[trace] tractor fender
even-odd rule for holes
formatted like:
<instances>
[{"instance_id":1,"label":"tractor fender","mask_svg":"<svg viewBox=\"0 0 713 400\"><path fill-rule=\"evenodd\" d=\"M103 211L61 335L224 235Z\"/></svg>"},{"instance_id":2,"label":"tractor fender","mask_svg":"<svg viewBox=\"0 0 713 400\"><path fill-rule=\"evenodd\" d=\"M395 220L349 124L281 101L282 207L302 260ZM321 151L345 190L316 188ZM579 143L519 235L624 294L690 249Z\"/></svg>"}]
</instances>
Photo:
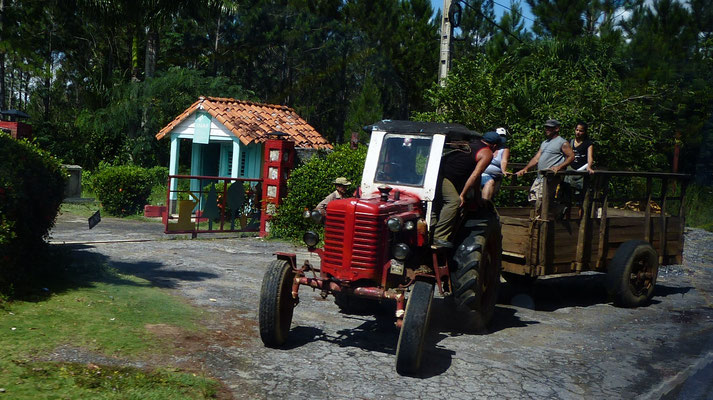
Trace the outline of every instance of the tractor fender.
<instances>
[{"instance_id":1,"label":"tractor fender","mask_svg":"<svg viewBox=\"0 0 713 400\"><path fill-rule=\"evenodd\" d=\"M296 262L296 254L292 253L280 252L275 252L274 254L278 260L284 260L288 262L292 268L293 269L297 269Z\"/></svg>"}]
</instances>

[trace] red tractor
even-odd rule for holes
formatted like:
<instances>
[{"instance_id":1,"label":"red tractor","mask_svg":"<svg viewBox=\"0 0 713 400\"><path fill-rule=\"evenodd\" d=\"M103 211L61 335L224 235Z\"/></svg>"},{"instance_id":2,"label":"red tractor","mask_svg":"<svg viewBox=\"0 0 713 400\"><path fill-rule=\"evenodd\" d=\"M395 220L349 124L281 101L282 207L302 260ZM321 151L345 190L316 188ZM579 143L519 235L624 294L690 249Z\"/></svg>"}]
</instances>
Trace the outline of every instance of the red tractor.
<instances>
[{"instance_id":1,"label":"red tractor","mask_svg":"<svg viewBox=\"0 0 713 400\"><path fill-rule=\"evenodd\" d=\"M485 325L491 319L497 298L497 290L500 280L501 250L501 236L498 216L491 204L479 208L472 204L466 208L455 230L452 249L434 248L430 242L432 211L436 195L441 157L455 146L455 142L477 138L478 134L458 124L428 123L384 120L372 126L370 143L360 188L362 197L334 200L328 204L324 221L324 248L316 248L321 239L315 232L307 231L303 238L308 250L320 256L321 266L317 270L307 261L298 267L295 254L279 253L265 273L262 285L259 312L259 323L261 339L267 347L279 347L285 343L290 329L294 308L299 302L299 290L302 285L321 290L322 296L333 295L338 306L344 308L359 298L396 301L395 322L400 331L396 353L396 370L403 374L413 374L419 371L435 286L441 295L452 297L455 305L468 306ZM321 213L314 211L305 216L316 220L322 220Z\"/></svg>"}]
</instances>

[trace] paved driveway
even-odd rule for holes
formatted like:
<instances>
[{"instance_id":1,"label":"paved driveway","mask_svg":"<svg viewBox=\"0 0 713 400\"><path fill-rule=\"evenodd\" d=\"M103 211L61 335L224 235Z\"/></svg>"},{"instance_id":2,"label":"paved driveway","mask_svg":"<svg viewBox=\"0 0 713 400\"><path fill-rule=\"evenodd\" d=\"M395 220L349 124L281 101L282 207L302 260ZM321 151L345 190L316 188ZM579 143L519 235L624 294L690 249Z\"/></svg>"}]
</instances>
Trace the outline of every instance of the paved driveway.
<instances>
[{"instance_id":1,"label":"paved driveway","mask_svg":"<svg viewBox=\"0 0 713 400\"><path fill-rule=\"evenodd\" d=\"M287 243L250 238L191 239L167 240L160 224L106 218L89 232L85 219L63 214L52 234L51 242L72 247L76 257L92 257L170 289L218 316L206 322L211 333L204 346L194 349L184 357L203 366L207 373L225 382L236 398L343 399L443 398L448 399L499 398L711 398L713 391L713 234L697 230L687 232L684 265L661 268L653 305L637 309L618 309L607 302L601 274L539 280L529 294L518 293L504 283L492 326L486 331L476 329L466 312L450 309L442 298L435 300L422 377L401 377L394 371L394 354L398 332L393 325L393 309L386 303L378 315L342 315L330 299L322 300L317 293L301 288L301 302L295 312L289 341L283 350L263 348L257 329L257 308L263 272L274 251L297 251L299 263L310 254ZM175 359L178 364L188 359Z\"/></svg>"}]
</instances>

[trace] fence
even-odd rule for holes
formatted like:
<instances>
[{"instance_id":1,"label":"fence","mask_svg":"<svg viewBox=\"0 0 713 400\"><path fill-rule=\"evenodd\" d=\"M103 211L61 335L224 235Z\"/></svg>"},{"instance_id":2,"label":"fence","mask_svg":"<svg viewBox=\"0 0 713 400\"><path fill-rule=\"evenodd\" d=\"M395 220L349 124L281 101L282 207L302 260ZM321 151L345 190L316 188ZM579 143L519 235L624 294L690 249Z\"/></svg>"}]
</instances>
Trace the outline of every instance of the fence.
<instances>
[{"instance_id":1,"label":"fence","mask_svg":"<svg viewBox=\"0 0 713 400\"><path fill-rule=\"evenodd\" d=\"M168 206L166 218L164 220L166 234L191 233L194 238L198 233L235 232L259 232L262 209L262 179L233 178L209 176L177 175L169 175L166 202Z\"/></svg>"}]
</instances>

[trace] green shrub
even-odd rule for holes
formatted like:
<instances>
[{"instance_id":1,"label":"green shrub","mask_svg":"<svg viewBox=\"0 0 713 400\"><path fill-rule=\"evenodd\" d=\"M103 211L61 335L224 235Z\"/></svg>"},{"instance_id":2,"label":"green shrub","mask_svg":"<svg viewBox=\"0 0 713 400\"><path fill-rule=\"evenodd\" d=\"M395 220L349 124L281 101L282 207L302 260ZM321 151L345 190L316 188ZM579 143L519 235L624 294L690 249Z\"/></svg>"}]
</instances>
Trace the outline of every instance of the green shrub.
<instances>
[{"instance_id":1,"label":"green shrub","mask_svg":"<svg viewBox=\"0 0 713 400\"><path fill-rule=\"evenodd\" d=\"M15 140L6 134L0 132L0 292L22 277L29 277L32 267L31 256L35 255L53 225L63 199L67 176L59 161L48 153L28 142Z\"/></svg>"},{"instance_id":2,"label":"green shrub","mask_svg":"<svg viewBox=\"0 0 713 400\"><path fill-rule=\"evenodd\" d=\"M696 184L690 184L687 188L685 205L686 221L687 226L704 229L709 231L713 231L713 187Z\"/></svg>"},{"instance_id":3,"label":"green shrub","mask_svg":"<svg viewBox=\"0 0 713 400\"><path fill-rule=\"evenodd\" d=\"M147 169L132 165L109 166L108 164L101 164L99 168L93 175L91 186L102 205L103 210L112 215L122 216L136 214L143 209L151 193L154 179Z\"/></svg>"},{"instance_id":4,"label":"green shrub","mask_svg":"<svg viewBox=\"0 0 713 400\"><path fill-rule=\"evenodd\" d=\"M147 169L147 171L150 177L152 186L161 186L165 187L167 183L168 179L169 171L167 167L158 166L154 166L154 167Z\"/></svg>"},{"instance_id":5,"label":"green shrub","mask_svg":"<svg viewBox=\"0 0 713 400\"><path fill-rule=\"evenodd\" d=\"M332 153L317 155L293 171L288 182L288 193L271 224L271 236L293 239L301 238L305 230L318 228L310 222L303 219L302 214L305 208L312 209L325 197L335 189L333 182L338 177L342 176L348 178L352 183L350 194L359 184L366 156L366 145L354 150L347 145L337 146Z\"/></svg>"}]
</instances>

